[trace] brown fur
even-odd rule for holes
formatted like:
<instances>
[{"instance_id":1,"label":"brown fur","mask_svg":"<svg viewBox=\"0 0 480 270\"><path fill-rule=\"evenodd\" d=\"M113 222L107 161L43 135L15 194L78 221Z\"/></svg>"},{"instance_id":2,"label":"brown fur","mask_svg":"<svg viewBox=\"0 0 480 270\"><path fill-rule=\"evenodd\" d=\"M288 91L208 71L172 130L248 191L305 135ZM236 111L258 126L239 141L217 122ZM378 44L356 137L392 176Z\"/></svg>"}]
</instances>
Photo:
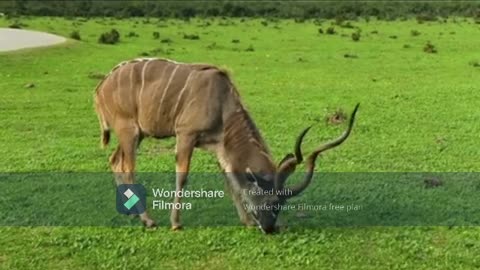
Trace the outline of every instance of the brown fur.
<instances>
[{"instance_id":1,"label":"brown fur","mask_svg":"<svg viewBox=\"0 0 480 270\"><path fill-rule=\"evenodd\" d=\"M177 172L184 172L177 176L177 190L182 189L185 184L191 157L194 147L208 149L216 154L225 172L244 172L248 169L257 172L274 173L275 169L270 153L256 126L242 104L238 93L227 72L214 66L206 64L183 64L161 59L140 59L121 63L115 67L99 84L95 92L95 107L100 122L103 146L107 145L110 139L110 130L114 131L119 140L119 145L110 158L110 164L113 171L119 173L127 173L127 177L116 181L120 183L134 183L133 174L135 167L135 150L144 137L164 138L173 136L177 138L176 152ZM179 212L173 209L171 219L173 229L179 226ZM235 201L243 222L249 223L239 201ZM154 224L146 214L141 219L147 224ZM175 202L179 202L181 198L175 198Z\"/></svg>"}]
</instances>

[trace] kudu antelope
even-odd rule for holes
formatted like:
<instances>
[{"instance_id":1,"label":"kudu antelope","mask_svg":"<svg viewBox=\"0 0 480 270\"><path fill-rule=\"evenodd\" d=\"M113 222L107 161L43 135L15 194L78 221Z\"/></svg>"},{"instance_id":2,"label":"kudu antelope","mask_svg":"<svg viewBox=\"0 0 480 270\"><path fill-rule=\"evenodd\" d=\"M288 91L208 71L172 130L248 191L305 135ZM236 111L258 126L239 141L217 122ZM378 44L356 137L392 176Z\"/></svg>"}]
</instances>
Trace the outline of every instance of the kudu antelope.
<instances>
[{"instance_id":1,"label":"kudu antelope","mask_svg":"<svg viewBox=\"0 0 480 270\"><path fill-rule=\"evenodd\" d=\"M182 190L186 183L190 162L194 148L201 148L209 150L216 154L221 167L227 176L226 182L242 222L247 225L257 225L265 232L270 233L274 230L279 208L275 207L264 210L258 210L260 205L277 206L284 204L287 199L301 193L310 183L313 175L316 157L322 152L338 145L347 139L352 129L358 104L355 108L350 118L347 130L337 139L319 147L306 159L306 174L302 182L290 188L284 186L286 179L303 160L301 149L301 143L309 128L301 132L296 141L294 154L289 154L276 166L263 139L250 116L242 104L238 93L227 73L212 65L179 63L164 59L136 59L119 64L98 84L95 95L95 106L101 125L103 146L109 143L111 128L117 134L119 144L110 158L110 166L116 176L117 184L134 182L136 150L144 137L164 138L176 136L176 191ZM172 230L181 228L179 210L173 209L170 215ZM147 227L154 226L154 221L145 213L139 216ZM255 195L267 190L282 191L259 196ZM175 196L174 203L180 203L181 198Z\"/></svg>"}]
</instances>

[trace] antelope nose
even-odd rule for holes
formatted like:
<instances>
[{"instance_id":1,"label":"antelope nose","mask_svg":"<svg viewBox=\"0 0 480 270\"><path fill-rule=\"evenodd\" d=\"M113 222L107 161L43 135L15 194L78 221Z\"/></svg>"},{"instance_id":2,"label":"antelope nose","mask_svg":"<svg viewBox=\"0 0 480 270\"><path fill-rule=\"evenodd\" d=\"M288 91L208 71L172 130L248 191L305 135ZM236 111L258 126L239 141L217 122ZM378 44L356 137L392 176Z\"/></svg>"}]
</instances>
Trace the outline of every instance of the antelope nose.
<instances>
[{"instance_id":1,"label":"antelope nose","mask_svg":"<svg viewBox=\"0 0 480 270\"><path fill-rule=\"evenodd\" d=\"M271 234L275 232L276 231L275 226L270 226L263 228L264 233L267 234Z\"/></svg>"}]
</instances>

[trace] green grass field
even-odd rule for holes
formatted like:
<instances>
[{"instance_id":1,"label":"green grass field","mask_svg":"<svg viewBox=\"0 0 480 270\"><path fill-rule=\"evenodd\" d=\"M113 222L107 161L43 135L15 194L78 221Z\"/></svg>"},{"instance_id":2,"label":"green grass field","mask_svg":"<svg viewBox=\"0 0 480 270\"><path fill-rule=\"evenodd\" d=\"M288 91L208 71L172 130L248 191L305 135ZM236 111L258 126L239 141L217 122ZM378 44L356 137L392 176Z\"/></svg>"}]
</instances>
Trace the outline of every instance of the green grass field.
<instances>
[{"instance_id":1,"label":"green grass field","mask_svg":"<svg viewBox=\"0 0 480 270\"><path fill-rule=\"evenodd\" d=\"M88 21L53 18L21 18L26 28L68 36L74 29L79 31L83 41L70 40L63 45L0 54L0 138L0 173L109 172L107 159L115 145L115 140L107 150L100 149L98 121L93 108L93 91L99 79L92 75L105 74L119 62L144 55L169 58L179 61L214 63L229 70L248 108L277 160L292 150L295 136L306 126L316 124L303 144L307 151L324 141L337 136L346 126L328 124L326 118L339 109L349 113L357 102L361 103L358 120L351 137L344 145L324 155L317 166L319 172L474 172L480 168L478 135L480 131L479 91L480 79L479 25L464 19L419 24L415 21L360 21L351 23L362 30L360 41L352 41L351 34L358 30L335 26L336 35L318 34L318 28L325 30L333 23L325 20L320 27L312 22L296 23L292 20L275 21L227 19L180 21L92 19ZM278 235L266 236L257 231L237 226L188 226L202 213L184 212L186 230L172 233L167 226L168 216L155 216L163 226L153 231L145 230L134 221L131 227L103 226L35 226L27 221L29 215L54 215L56 209L36 211L36 207L49 207L42 203L43 183L17 182L3 178L0 187L0 218L3 224L26 224L30 226L0 226L0 269L256 269L480 269L480 230L476 227L401 226L397 227L368 226L364 227L303 226L293 215L287 215L283 222L296 224ZM137 167L140 172L174 172L174 140L150 140L142 142ZM58 193L57 204L69 205L68 197L102 188L103 193L113 192L112 178L105 174L104 182L78 182L65 186L60 178L47 180L46 185ZM474 198L480 188L476 182L463 187L462 193L448 185L439 188L438 196L423 189L412 193L426 197L427 202L444 204L453 196ZM342 198L334 184L323 185L319 175L305 192L302 201L314 200L329 194L334 198ZM193 172L218 172L214 156L197 150L192 163ZM122 41L114 46L97 44L98 35L112 28L119 29ZM351 191L363 195L381 194L384 190L368 184L357 183ZM228 198L217 206L234 225L238 225L238 219ZM428 41L436 47L437 53L423 52ZM210 181L207 187L223 189L222 181ZM184 34L197 34L200 40L184 39ZM78 214L95 220L96 216L83 213L79 205ZM0 18L0 28L13 23ZM68 216L69 208L65 206L61 215ZM160 39L153 39L154 30L160 33ZM112 216L119 216L114 209L107 209ZM135 32L139 37L127 37L129 32ZM412 35L412 30L418 31L421 35ZM36 87L24 88L31 82Z\"/></svg>"}]
</instances>

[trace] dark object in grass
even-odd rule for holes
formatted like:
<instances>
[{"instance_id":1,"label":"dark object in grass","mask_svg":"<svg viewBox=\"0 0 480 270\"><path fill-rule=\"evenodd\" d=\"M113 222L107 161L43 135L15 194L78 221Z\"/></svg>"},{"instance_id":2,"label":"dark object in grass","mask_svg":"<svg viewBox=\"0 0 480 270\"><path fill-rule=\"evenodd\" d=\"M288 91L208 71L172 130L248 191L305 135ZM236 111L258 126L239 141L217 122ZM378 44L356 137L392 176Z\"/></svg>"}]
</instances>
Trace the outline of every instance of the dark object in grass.
<instances>
[{"instance_id":1,"label":"dark object in grass","mask_svg":"<svg viewBox=\"0 0 480 270\"><path fill-rule=\"evenodd\" d=\"M268 22L266 21L261 21L261 24L266 27L267 25L268 27Z\"/></svg>"},{"instance_id":2,"label":"dark object in grass","mask_svg":"<svg viewBox=\"0 0 480 270\"><path fill-rule=\"evenodd\" d=\"M240 40L236 39L234 39L230 42L235 43L240 43Z\"/></svg>"},{"instance_id":3,"label":"dark object in grass","mask_svg":"<svg viewBox=\"0 0 480 270\"><path fill-rule=\"evenodd\" d=\"M88 78L98 80L102 79L106 76L104 74L96 72L91 72L88 74Z\"/></svg>"},{"instance_id":4,"label":"dark object in grass","mask_svg":"<svg viewBox=\"0 0 480 270\"><path fill-rule=\"evenodd\" d=\"M244 50L247 52L251 52L255 51L254 47L251 45L249 47Z\"/></svg>"},{"instance_id":5,"label":"dark object in grass","mask_svg":"<svg viewBox=\"0 0 480 270\"><path fill-rule=\"evenodd\" d=\"M437 50L433 44L430 41L424 46L423 51L427 53L437 53Z\"/></svg>"},{"instance_id":6,"label":"dark object in grass","mask_svg":"<svg viewBox=\"0 0 480 270\"><path fill-rule=\"evenodd\" d=\"M392 39L396 39L399 37L395 35L391 35L391 36L388 37Z\"/></svg>"},{"instance_id":7,"label":"dark object in grass","mask_svg":"<svg viewBox=\"0 0 480 270\"><path fill-rule=\"evenodd\" d=\"M359 41L361 36L360 32L356 32L352 33L351 37L353 41L357 42Z\"/></svg>"},{"instance_id":8,"label":"dark object in grass","mask_svg":"<svg viewBox=\"0 0 480 270\"><path fill-rule=\"evenodd\" d=\"M33 83L28 83L24 85L24 88L30 89L35 87L35 84Z\"/></svg>"},{"instance_id":9,"label":"dark object in grass","mask_svg":"<svg viewBox=\"0 0 480 270\"><path fill-rule=\"evenodd\" d=\"M433 14L421 14L416 17L417 23L422 24L429 21L432 22L432 21L436 21L439 19Z\"/></svg>"},{"instance_id":10,"label":"dark object in grass","mask_svg":"<svg viewBox=\"0 0 480 270\"><path fill-rule=\"evenodd\" d=\"M163 39L159 42L163 43L170 44L173 42L170 38L165 38L167 39Z\"/></svg>"},{"instance_id":11,"label":"dark object in grass","mask_svg":"<svg viewBox=\"0 0 480 270\"><path fill-rule=\"evenodd\" d=\"M376 30L374 30L369 33L373 34L377 34L380 33Z\"/></svg>"},{"instance_id":12,"label":"dark object in grass","mask_svg":"<svg viewBox=\"0 0 480 270\"><path fill-rule=\"evenodd\" d=\"M353 59L358 58L358 56L353 54L350 54L346 53L345 55L344 53L344 58L355 58Z\"/></svg>"},{"instance_id":13,"label":"dark object in grass","mask_svg":"<svg viewBox=\"0 0 480 270\"><path fill-rule=\"evenodd\" d=\"M27 26L27 25L17 21L16 21L7 27L10 27L8 28L17 29L21 29L26 26Z\"/></svg>"},{"instance_id":14,"label":"dark object in grass","mask_svg":"<svg viewBox=\"0 0 480 270\"><path fill-rule=\"evenodd\" d=\"M154 33L153 31L153 35L152 33L154 39L159 39L160 37L160 33L156 31Z\"/></svg>"},{"instance_id":15,"label":"dark object in grass","mask_svg":"<svg viewBox=\"0 0 480 270\"><path fill-rule=\"evenodd\" d=\"M200 39L199 35L193 34L184 34L183 37L184 39L193 40L198 40Z\"/></svg>"},{"instance_id":16,"label":"dark object in grass","mask_svg":"<svg viewBox=\"0 0 480 270\"><path fill-rule=\"evenodd\" d=\"M342 28L352 29L355 28L351 23L352 22L346 22L338 25Z\"/></svg>"},{"instance_id":17,"label":"dark object in grass","mask_svg":"<svg viewBox=\"0 0 480 270\"><path fill-rule=\"evenodd\" d=\"M326 34L332 35L336 34L335 28L333 27L328 27L326 31Z\"/></svg>"},{"instance_id":18,"label":"dark object in grass","mask_svg":"<svg viewBox=\"0 0 480 270\"><path fill-rule=\"evenodd\" d=\"M344 109L339 108L332 114L327 116L326 120L328 124L332 124L335 125L343 123L347 118L347 114L342 110Z\"/></svg>"},{"instance_id":19,"label":"dark object in grass","mask_svg":"<svg viewBox=\"0 0 480 270\"><path fill-rule=\"evenodd\" d=\"M414 36L419 36L421 33L417 30L411 30L411 35Z\"/></svg>"},{"instance_id":20,"label":"dark object in grass","mask_svg":"<svg viewBox=\"0 0 480 270\"><path fill-rule=\"evenodd\" d=\"M162 48L154 48L156 49L152 49L149 53L151 55L152 55L169 54L175 50L173 48L169 48L166 50L165 50Z\"/></svg>"},{"instance_id":21,"label":"dark object in grass","mask_svg":"<svg viewBox=\"0 0 480 270\"><path fill-rule=\"evenodd\" d=\"M110 44L110 45L118 43L120 40L120 33L115 29L110 30L112 31L106 32L101 34L98 40L99 43L104 44Z\"/></svg>"},{"instance_id":22,"label":"dark object in grass","mask_svg":"<svg viewBox=\"0 0 480 270\"><path fill-rule=\"evenodd\" d=\"M324 34L324 32L322 28L319 28L318 31L319 34Z\"/></svg>"},{"instance_id":23,"label":"dark object in grass","mask_svg":"<svg viewBox=\"0 0 480 270\"><path fill-rule=\"evenodd\" d=\"M434 188L439 187L443 185L443 181L440 179L435 177L432 177L424 179L425 188Z\"/></svg>"},{"instance_id":24,"label":"dark object in grass","mask_svg":"<svg viewBox=\"0 0 480 270\"><path fill-rule=\"evenodd\" d=\"M403 48L409 48L412 47L408 44L405 44L404 43Z\"/></svg>"},{"instance_id":25,"label":"dark object in grass","mask_svg":"<svg viewBox=\"0 0 480 270\"><path fill-rule=\"evenodd\" d=\"M218 47L216 43L217 42L214 42L210 44L206 47L209 51L210 50L217 49Z\"/></svg>"},{"instance_id":26,"label":"dark object in grass","mask_svg":"<svg viewBox=\"0 0 480 270\"><path fill-rule=\"evenodd\" d=\"M480 67L480 61L473 61L469 62L470 65L474 67Z\"/></svg>"},{"instance_id":27,"label":"dark object in grass","mask_svg":"<svg viewBox=\"0 0 480 270\"><path fill-rule=\"evenodd\" d=\"M139 36L136 32L132 31L128 33L127 37L131 38L134 37L139 37Z\"/></svg>"},{"instance_id":28,"label":"dark object in grass","mask_svg":"<svg viewBox=\"0 0 480 270\"><path fill-rule=\"evenodd\" d=\"M76 40L81 40L81 37L78 31L76 30L70 33L70 38Z\"/></svg>"},{"instance_id":29,"label":"dark object in grass","mask_svg":"<svg viewBox=\"0 0 480 270\"><path fill-rule=\"evenodd\" d=\"M322 25L322 21L318 19L315 19L313 22L315 25L320 26Z\"/></svg>"}]
</instances>

